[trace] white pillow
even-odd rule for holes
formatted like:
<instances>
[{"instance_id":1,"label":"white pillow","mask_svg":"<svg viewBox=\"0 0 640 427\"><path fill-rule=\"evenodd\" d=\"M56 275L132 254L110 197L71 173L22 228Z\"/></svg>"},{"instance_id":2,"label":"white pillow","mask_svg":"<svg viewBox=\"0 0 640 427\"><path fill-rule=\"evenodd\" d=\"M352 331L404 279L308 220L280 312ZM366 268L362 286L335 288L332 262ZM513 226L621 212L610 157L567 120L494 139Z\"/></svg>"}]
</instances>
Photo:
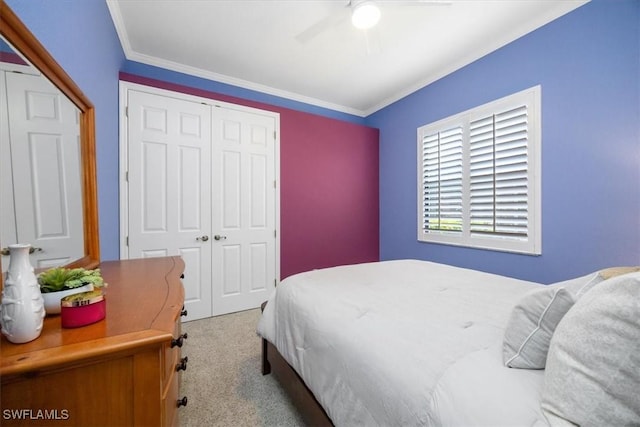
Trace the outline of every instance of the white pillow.
<instances>
[{"instance_id":1,"label":"white pillow","mask_svg":"<svg viewBox=\"0 0 640 427\"><path fill-rule=\"evenodd\" d=\"M556 327L562 318L574 304L574 299L566 289L558 287L545 287L527 293L512 310L505 332L503 343L503 361L506 366L514 368L535 369L544 369L550 341Z\"/></svg>"},{"instance_id":2,"label":"white pillow","mask_svg":"<svg viewBox=\"0 0 640 427\"><path fill-rule=\"evenodd\" d=\"M556 326L575 302L598 284L608 279L624 274L640 271L640 267L613 267L593 272L583 276L555 283L544 289L533 291L524 296L512 311L505 333L503 344L503 361L506 366L514 368L535 369L544 369L550 341Z\"/></svg>"},{"instance_id":3,"label":"white pillow","mask_svg":"<svg viewBox=\"0 0 640 427\"><path fill-rule=\"evenodd\" d=\"M634 266L629 267L623 266L613 267L604 269L579 277L560 282L555 283L549 286L558 287L563 287L571 294L575 301L582 297L584 294L598 284L605 280L621 275L640 271L640 267Z\"/></svg>"},{"instance_id":4,"label":"white pillow","mask_svg":"<svg viewBox=\"0 0 640 427\"><path fill-rule=\"evenodd\" d=\"M581 277L571 279L549 285L548 286L565 288L572 296L575 302L576 301L589 290L597 284L603 281L604 279L600 271L596 271Z\"/></svg>"},{"instance_id":5,"label":"white pillow","mask_svg":"<svg viewBox=\"0 0 640 427\"><path fill-rule=\"evenodd\" d=\"M541 398L542 411L553 426L571 423L583 426L623 426L640 425L640 299L640 273L632 273L606 280L583 296L559 324L551 341L546 367L544 385Z\"/></svg>"}]
</instances>

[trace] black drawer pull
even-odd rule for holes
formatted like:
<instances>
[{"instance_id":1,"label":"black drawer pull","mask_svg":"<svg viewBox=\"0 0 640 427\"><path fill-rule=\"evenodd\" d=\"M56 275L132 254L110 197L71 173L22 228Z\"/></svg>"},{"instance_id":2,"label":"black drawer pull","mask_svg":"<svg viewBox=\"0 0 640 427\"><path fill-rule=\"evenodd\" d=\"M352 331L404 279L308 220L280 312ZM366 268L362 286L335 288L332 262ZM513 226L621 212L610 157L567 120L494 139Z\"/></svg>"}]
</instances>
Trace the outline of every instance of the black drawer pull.
<instances>
[{"instance_id":1,"label":"black drawer pull","mask_svg":"<svg viewBox=\"0 0 640 427\"><path fill-rule=\"evenodd\" d=\"M181 360L176 366L176 372L178 372L181 370L182 370L186 371L187 367L188 359L188 357L184 356Z\"/></svg>"},{"instance_id":2,"label":"black drawer pull","mask_svg":"<svg viewBox=\"0 0 640 427\"><path fill-rule=\"evenodd\" d=\"M188 400L186 396L185 395L182 399L178 399L177 402L177 407L180 408L182 406L187 406Z\"/></svg>"},{"instance_id":3,"label":"black drawer pull","mask_svg":"<svg viewBox=\"0 0 640 427\"><path fill-rule=\"evenodd\" d=\"M187 316L188 314L188 312L185 308L184 310L184 305L181 311L180 316Z\"/></svg>"},{"instance_id":4,"label":"black drawer pull","mask_svg":"<svg viewBox=\"0 0 640 427\"><path fill-rule=\"evenodd\" d=\"M171 344L171 348L177 346L181 348L183 344L183 341L188 338L188 337L187 333L185 333L181 335L176 339L172 339Z\"/></svg>"},{"instance_id":5,"label":"black drawer pull","mask_svg":"<svg viewBox=\"0 0 640 427\"><path fill-rule=\"evenodd\" d=\"M185 277L184 273L180 275L180 279L184 279Z\"/></svg>"}]
</instances>

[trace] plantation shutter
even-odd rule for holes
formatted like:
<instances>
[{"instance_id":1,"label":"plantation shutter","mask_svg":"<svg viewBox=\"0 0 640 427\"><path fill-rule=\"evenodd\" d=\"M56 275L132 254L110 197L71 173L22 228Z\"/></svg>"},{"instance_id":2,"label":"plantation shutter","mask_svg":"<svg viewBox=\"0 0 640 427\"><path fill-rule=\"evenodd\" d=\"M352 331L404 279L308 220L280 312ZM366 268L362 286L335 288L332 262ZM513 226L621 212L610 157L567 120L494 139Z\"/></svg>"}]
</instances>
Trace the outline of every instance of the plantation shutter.
<instances>
[{"instance_id":1,"label":"plantation shutter","mask_svg":"<svg viewBox=\"0 0 640 427\"><path fill-rule=\"evenodd\" d=\"M471 121L469 133L470 167L470 233L479 233L505 237L524 238L528 237L528 118L526 105Z\"/></svg>"},{"instance_id":2,"label":"plantation shutter","mask_svg":"<svg viewBox=\"0 0 640 427\"><path fill-rule=\"evenodd\" d=\"M423 231L445 231L458 232L462 231L462 205L463 201L462 182L463 177L462 158L463 128L460 126L424 136L422 142L422 207Z\"/></svg>"}]
</instances>

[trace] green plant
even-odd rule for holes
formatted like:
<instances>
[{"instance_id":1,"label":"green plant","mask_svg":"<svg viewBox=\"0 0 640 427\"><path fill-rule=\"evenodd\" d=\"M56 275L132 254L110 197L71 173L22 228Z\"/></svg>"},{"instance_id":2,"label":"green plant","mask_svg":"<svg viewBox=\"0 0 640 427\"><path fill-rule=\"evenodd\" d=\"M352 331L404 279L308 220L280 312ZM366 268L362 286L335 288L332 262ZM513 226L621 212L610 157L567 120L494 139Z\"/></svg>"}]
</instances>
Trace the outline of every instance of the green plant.
<instances>
[{"instance_id":1,"label":"green plant","mask_svg":"<svg viewBox=\"0 0 640 427\"><path fill-rule=\"evenodd\" d=\"M102 287L106 285L100 273L100 269L88 270L81 268L68 269L63 267L55 267L38 274L38 281L42 293L46 293L59 291L77 288L89 284L93 284L94 288L98 287Z\"/></svg>"}]
</instances>

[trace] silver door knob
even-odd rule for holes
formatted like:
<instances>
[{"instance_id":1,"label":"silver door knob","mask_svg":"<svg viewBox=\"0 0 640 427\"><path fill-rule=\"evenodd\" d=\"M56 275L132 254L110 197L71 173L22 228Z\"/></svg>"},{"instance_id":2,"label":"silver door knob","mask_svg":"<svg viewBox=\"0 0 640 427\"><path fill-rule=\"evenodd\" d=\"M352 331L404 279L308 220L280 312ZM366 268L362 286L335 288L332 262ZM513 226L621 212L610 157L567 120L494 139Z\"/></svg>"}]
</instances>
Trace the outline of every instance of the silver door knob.
<instances>
[{"instance_id":1,"label":"silver door knob","mask_svg":"<svg viewBox=\"0 0 640 427\"><path fill-rule=\"evenodd\" d=\"M226 240L227 236L215 235L214 238L216 240Z\"/></svg>"},{"instance_id":2,"label":"silver door knob","mask_svg":"<svg viewBox=\"0 0 640 427\"><path fill-rule=\"evenodd\" d=\"M196 240L205 242L209 240L209 236L205 235L204 236L198 237L197 236Z\"/></svg>"}]
</instances>

